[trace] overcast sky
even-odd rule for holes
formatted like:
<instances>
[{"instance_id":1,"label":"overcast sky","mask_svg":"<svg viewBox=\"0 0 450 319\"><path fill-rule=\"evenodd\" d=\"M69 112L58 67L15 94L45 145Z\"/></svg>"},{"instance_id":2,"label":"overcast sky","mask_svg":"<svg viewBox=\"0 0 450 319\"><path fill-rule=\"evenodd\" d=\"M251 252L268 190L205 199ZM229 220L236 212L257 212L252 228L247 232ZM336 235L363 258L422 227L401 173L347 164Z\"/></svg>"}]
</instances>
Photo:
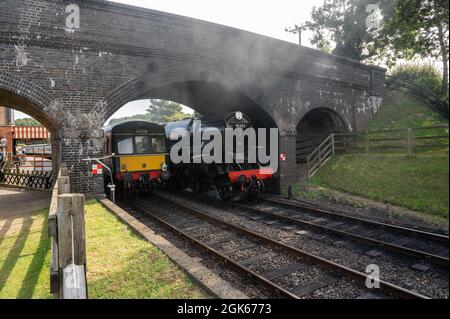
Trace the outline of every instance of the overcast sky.
<instances>
[{"instance_id":1,"label":"overcast sky","mask_svg":"<svg viewBox=\"0 0 450 319\"><path fill-rule=\"evenodd\" d=\"M298 36L290 33L285 32L285 28L309 20L312 7L321 5L324 0L206 0L112 0L112 1L186 16L221 24L249 31L298 44ZM131 103L117 112L113 117L119 117L128 116L145 112L148 101L140 101ZM303 45L310 46L310 33L305 32L303 36ZM26 116L16 111L16 118L21 118Z\"/></svg>"}]
</instances>

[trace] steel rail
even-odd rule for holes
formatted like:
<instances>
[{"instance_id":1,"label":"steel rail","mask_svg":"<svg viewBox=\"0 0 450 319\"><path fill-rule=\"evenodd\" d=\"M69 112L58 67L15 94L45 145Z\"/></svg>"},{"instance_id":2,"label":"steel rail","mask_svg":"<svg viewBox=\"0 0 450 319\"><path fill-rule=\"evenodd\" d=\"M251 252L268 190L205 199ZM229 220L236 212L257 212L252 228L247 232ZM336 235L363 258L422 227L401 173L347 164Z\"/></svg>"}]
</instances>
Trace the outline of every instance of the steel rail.
<instances>
[{"instance_id":1,"label":"steel rail","mask_svg":"<svg viewBox=\"0 0 450 319\"><path fill-rule=\"evenodd\" d=\"M177 234L187 239L194 244L205 250L209 253L220 259L231 267L245 275L249 275L262 284L268 288L273 290L281 296L292 299L299 299L299 297L278 285L260 275L248 268L239 264L213 248L203 243L197 239L191 236L182 230L166 221L154 215L146 209L141 207L134 203L128 202L130 201L125 201L126 205L130 206L134 209L150 217L159 223L163 225Z\"/></svg>"},{"instance_id":2,"label":"steel rail","mask_svg":"<svg viewBox=\"0 0 450 319\"><path fill-rule=\"evenodd\" d=\"M214 217L197 209L192 208L173 200L157 194L152 195L166 201L173 205L191 213L196 216L220 226L235 230L247 236L269 244L295 256L304 258L315 264L320 264L333 271L336 271L353 278L366 289L365 283L369 280L372 280L370 276L321 257L309 253L292 246L262 235L242 227ZM392 295L400 298L409 299L430 299L430 298L385 281L380 279L379 284L380 289L384 294L386 296Z\"/></svg>"},{"instance_id":3,"label":"steel rail","mask_svg":"<svg viewBox=\"0 0 450 319\"><path fill-rule=\"evenodd\" d=\"M339 219L344 219L365 224L372 226L388 229L393 231L402 232L413 236L445 243L448 247L449 243L449 236L418 230L396 225L389 224L372 220L365 219L341 214L333 212L317 204L309 203L304 201L304 204L294 203L290 203L283 200L271 198L261 198L260 200L275 204L282 205L289 208L300 210L308 210L312 213L315 213Z\"/></svg>"},{"instance_id":4,"label":"steel rail","mask_svg":"<svg viewBox=\"0 0 450 319\"><path fill-rule=\"evenodd\" d=\"M293 223L326 232L333 233L346 238L350 238L352 240L360 242L385 249L389 251L415 257L423 258L435 264L449 267L449 258L444 257L419 250L394 244L388 242L367 237L340 230L292 217L280 215L275 213L268 212L260 209L241 204L231 203L234 207L249 211L255 214L261 215L265 215L273 219L277 219L283 221Z\"/></svg>"}]
</instances>

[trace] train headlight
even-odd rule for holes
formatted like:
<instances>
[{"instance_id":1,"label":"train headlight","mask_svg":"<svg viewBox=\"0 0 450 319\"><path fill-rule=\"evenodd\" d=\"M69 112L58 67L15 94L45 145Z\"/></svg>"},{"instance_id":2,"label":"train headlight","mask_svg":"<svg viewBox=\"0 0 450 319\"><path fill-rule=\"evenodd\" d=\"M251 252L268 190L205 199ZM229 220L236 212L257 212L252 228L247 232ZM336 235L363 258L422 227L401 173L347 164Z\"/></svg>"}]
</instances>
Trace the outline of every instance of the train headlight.
<instances>
[{"instance_id":1,"label":"train headlight","mask_svg":"<svg viewBox=\"0 0 450 319\"><path fill-rule=\"evenodd\" d=\"M161 169L163 172L168 171L168 167L166 163L164 163L161 165Z\"/></svg>"}]
</instances>

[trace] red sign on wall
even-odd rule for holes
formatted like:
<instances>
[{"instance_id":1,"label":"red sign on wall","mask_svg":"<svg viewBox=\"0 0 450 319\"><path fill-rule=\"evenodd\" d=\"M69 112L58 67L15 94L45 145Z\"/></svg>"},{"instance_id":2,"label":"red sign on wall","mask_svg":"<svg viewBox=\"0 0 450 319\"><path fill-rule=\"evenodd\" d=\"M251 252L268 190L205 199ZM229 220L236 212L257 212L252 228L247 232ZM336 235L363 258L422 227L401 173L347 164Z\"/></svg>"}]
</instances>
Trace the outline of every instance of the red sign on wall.
<instances>
[{"instance_id":1,"label":"red sign on wall","mask_svg":"<svg viewBox=\"0 0 450 319\"><path fill-rule=\"evenodd\" d=\"M93 164L92 167L92 174L94 175L98 175L103 174L103 166L100 164Z\"/></svg>"}]
</instances>

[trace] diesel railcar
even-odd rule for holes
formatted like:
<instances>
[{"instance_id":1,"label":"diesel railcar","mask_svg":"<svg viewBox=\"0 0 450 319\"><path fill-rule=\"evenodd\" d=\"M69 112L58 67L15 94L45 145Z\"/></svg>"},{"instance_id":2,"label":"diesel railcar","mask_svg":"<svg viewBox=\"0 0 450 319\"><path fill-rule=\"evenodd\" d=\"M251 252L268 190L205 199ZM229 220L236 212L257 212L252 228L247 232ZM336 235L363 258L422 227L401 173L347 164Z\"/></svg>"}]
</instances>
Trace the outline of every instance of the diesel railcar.
<instances>
[{"instance_id":1,"label":"diesel railcar","mask_svg":"<svg viewBox=\"0 0 450 319\"><path fill-rule=\"evenodd\" d=\"M203 193L208 191L211 186L215 186L221 199L225 201L229 201L243 194L262 194L265 190L265 182L273 177L273 172L271 168L267 167L262 167L258 162L252 163L245 159L243 163L236 161L226 164L224 160L220 163L215 162L208 164L202 161L202 163L195 163L192 157L193 153L192 147L194 143L191 141L191 161L188 163L170 163L171 185L183 188L190 187L193 192L198 193ZM201 121L201 131L202 133L212 128L217 129L221 132L222 138L225 136L224 132L226 128L234 129L239 128L244 130L253 126L252 122L247 115L239 111L224 115L220 120L204 118ZM169 149L180 140L171 140L170 136L172 132L181 129L189 132L191 140L193 139L193 134L195 122L192 118L164 124L168 142ZM221 146L225 145L224 139ZM225 154L225 150L222 150L222 154ZM248 147L247 143L244 148Z\"/></svg>"},{"instance_id":2,"label":"diesel railcar","mask_svg":"<svg viewBox=\"0 0 450 319\"><path fill-rule=\"evenodd\" d=\"M150 190L164 185L170 177L170 173L168 170L168 153L166 143L166 137L164 127L158 124L141 120L130 120L103 129L104 135L103 134L104 153L112 157L106 163L112 170L113 181L117 189L119 194L135 193L139 190ZM111 177L104 171L105 191L110 181Z\"/></svg>"}]
</instances>

